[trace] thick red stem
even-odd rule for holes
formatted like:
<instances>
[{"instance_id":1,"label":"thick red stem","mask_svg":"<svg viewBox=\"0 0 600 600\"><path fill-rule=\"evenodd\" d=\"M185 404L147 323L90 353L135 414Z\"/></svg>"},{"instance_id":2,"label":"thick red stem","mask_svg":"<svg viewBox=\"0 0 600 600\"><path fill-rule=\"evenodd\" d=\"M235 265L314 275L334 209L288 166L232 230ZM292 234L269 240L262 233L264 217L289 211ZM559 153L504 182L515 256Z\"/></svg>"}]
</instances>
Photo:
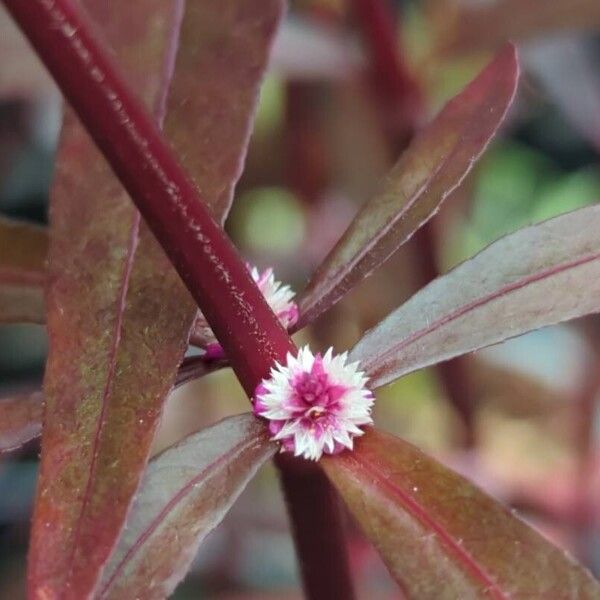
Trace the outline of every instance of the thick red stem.
<instances>
[{"instance_id":1,"label":"thick red stem","mask_svg":"<svg viewBox=\"0 0 600 600\"><path fill-rule=\"evenodd\" d=\"M231 364L248 395L252 396L258 383L267 376L275 360L283 361L287 353L296 351L296 347L273 313L249 275L246 267L220 226L213 221L191 180L180 166L152 120L126 84L117 67L96 38L90 24L69 0L3 0L6 6L31 42L77 114L121 181L193 296L226 352ZM310 598L321 600L334 597L327 591L337 589L344 590L348 599L354 598L345 555L339 511L327 489L313 485L313 502L302 511L293 510L302 503L297 485L287 488L286 483L295 481L295 474L291 473L283 478L292 518L306 590ZM316 531L322 536L327 530L340 546L336 550L337 556L331 556L329 546L317 543L306 543Z\"/></svg>"},{"instance_id":2,"label":"thick red stem","mask_svg":"<svg viewBox=\"0 0 600 600\"><path fill-rule=\"evenodd\" d=\"M279 468L281 481L285 491L285 498L291 522L298 555L313 558L301 561L300 566L306 597L315 600L353 600L355 597L350 570L345 535L345 525L338 495L321 468L316 464L305 461L299 461L281 453L276 459L276 463ZM315 557L321 557L322 563ZM330 573L337 573L334 578Z\"/></svg>"}]
</instances>

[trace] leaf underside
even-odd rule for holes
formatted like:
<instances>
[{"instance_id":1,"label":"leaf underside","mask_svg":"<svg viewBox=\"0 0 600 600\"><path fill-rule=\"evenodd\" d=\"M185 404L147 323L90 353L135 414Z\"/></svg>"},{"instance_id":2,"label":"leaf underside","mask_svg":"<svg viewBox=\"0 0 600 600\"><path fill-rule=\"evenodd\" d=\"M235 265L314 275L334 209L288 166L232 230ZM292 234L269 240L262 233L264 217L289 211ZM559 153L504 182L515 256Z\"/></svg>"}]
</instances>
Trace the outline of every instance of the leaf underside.
<instances>
[{"instance_id":1,"label":"leaf underside","mask_svg":"<svg viewBox=\"0 0 600 600\"><path fill-rule=\"evenodd\" d=\"M531 330L600 311L600 205L593 205L520 230L497 241L477 255L429 284L365 335L350 352L351 359L359 360L370 378L370 385L375 388L416 370L524 333Z\"/></svg>"},{"instance_id":2,"label":"leaf underside","mask_svg":"<svg viewBox=\"0 0 600 600\"><path fill-rule=\"evenodd\" d=\"M29 572L30 594L80 599L91 592L118 537L147 459L162 406L173 384L197 309L183 284L96 149L75 119L69 115L63 128L51 204L50 293L48 299L49 358L45 381L47 405L42 444L42 464L34 517ZM83 3L112 45L133 86L160 115L170 77L170 55L177 46L173 90L166 107L165 131L210 205L228 206L245 154L260 83L281 8L279 0L256 4L236 0L189 3L181 21L184 3L179 0L108 4L99 0L87 0ZM219 14L209 30L204 28L205 13ZM227 139L227 158L218 148ZM204 162L215 168L197 169ZM175 44L181 23L181 41ZM238 94L229 93L238 85Z\"/></svg>"},{"instance_id":3,"label":"leaf underside","mask_svg":"<svg viewBox=\"0 0 600 600\"><path fill-rule=\"evenodd\" d=\"M226 419L215 425L189 437L152 460L146 472L119 543L105 571L98 593L99 598L117 600L123 598L161 599L169 595L185 574L201 541L218 525L242 490L257 471L276 452L277 446L270 442L264 426L250 413Z\"/></svg>"},{"instance_id":4,"label":"leaf underside","mask_svg":"<svg viewBox=\"0 0 600 600\"><path fill-rule=\"evenodd\" d=\"M335 303L350 289L386 260L436 213L444 199L459 185L488 144L502 122L515 95L519 71L515 48L508 44L469 86L447 104L436 118L419 133L386 178L381 191L363 206L342 237L318 269L298 300L301 317L297 329L309 323Z\"/></svg>"},{"instance_id":5,"label":"leaf underside","mask_svg":"<svg viewBox=\"0 0 600 600\"><path fill-rule=\"evenodd\" d=\"M321 464L367 535L381 554L389 570L409 598L440 600L492 598L498 600L535 598L588 599L600 597L600 586L586 570L520 520L511 512L464 479L435 461L410 444L392 436L370 429L356 444L355 451L322 460Z\"/></svg>"}]
</instances>

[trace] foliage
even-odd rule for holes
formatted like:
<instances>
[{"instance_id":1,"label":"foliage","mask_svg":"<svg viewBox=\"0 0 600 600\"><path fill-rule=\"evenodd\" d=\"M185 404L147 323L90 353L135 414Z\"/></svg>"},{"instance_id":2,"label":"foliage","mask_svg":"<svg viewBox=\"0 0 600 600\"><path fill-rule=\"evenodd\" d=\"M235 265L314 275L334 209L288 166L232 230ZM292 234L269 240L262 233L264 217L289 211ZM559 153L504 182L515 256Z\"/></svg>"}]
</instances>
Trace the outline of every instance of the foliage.
<instances>
[{"instance_id":1,"label":"foliage","mask_svg":"<svg viewBox=\"0 0 600 600\"><path fill-rule=\"evenodd\" d=\"M223 229L246 154L260 86L283 10L280 0L140 1L122 4L83 0L83 16L66 1L37 2L29 14L17 0L4 0L72 105L63 122L52 190L48 231L3 218L0 222L0 322L46 323L50 347L42 391L1 400L0 452L13 450L41 434L41 461L28 560L28 588L30 598L162 598L170 594L185 575L202 540L220 523L252 477L279 450L262 421L249 413L222 420L191 435L149 460L163 408L174 387L231 365L250 398L273 364L297 349L266 304ZM276 459L288 503L307 595L324 598L332 589L352 594L339 509L328 477L408 598L599 597L600 586L586 570L489 495L404 440L370 427L354 448L312 464L280 454ZM429 283L360 338L348 355L365 369L372 391L410 373L538 328L600 311L600 209L593 205L523 228L492 243L480 253ZM362 207L316 270L298 300L301 327L308 326L387 261L437 214L445 200L449 203L506 118L517 89L519 68L515 46L505 43L482 71L425 125L418 125L421 91L404 71L378 67L372 86L387 89L384 130L394 148L411 138L379 189ZM226 359L215 362L185 355L199 307L225 350ZM395 59L372 39L384 15L373 2L356 2L356 13L369 20L373 62ZM454 53L484 43L478 38L445 42ZM412 107L392 116L388 108L406 93ZM335 552L318 546L319 536L335 541ZM130 90L135 89L152 116L145 112ZM103 49L104 42L113 47L116 64ZM105 37L98 43L88 17ZM500 27L489 44L506 39ZM307 489L312 493L310 506L302 502Z\"/></svg>"}]
</instances>

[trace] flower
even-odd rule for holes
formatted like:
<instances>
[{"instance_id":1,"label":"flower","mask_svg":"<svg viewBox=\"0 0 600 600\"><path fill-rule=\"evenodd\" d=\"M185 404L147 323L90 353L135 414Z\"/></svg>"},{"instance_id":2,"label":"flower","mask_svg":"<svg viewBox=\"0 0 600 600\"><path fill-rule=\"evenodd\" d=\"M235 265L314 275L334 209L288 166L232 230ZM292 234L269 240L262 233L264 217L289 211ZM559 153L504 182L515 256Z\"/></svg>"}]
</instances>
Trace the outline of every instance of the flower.
<instances>
[{"instance_id":1,"label":"flower","mask_svg":"<svg viewBox=\"0 0 600 600\"><path fill-rule=\"evenodd\" d=\"M262 381L257 388L253 402L254 413L268 420L272 440L281 442L281 452L293 452L295 456L302 456L307 459L317 460L324 454L336 454L345 449L353 449L353 438L363 434L361 426L372 424L371 411L374 400L372 392L365 387L367 380L363 372L358 370L358 362L347 364L347 352L335 357L331 348L323 355L314 355L306 345L295 357L288 353L285 366L278 363L271 369L270 378Z\"/></svg>"},{"instance_id":2,"label":"flower","mask_svg":"<svg viewBox=\"0 0 600 600\"><path fill-rule=\"evenodd\" d=\"M272 267L260 272L257 268L247 265L253 279L258 286L269 305L280 321L284 328L288 329L296 323L299 315L297 305L293 300L295 293L288 285L284 285L275 279ZM194 328L195 337L202 340L203 357L207 360L217 360L225 357L224 350L217 340L203 314L199 312Z\"/></svg>"}]
</instances>

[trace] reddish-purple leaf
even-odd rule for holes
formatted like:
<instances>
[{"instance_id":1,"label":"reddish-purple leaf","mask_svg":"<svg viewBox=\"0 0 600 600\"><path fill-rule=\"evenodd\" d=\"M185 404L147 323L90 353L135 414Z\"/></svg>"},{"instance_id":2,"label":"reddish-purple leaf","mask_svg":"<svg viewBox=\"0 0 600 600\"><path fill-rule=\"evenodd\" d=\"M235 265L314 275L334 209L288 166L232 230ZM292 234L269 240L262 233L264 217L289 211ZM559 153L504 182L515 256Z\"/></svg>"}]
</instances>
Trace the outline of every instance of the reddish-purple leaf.
<instances>
[{"instance_id":1,"label":"reddish-purple leaf","mask_svg":"<svg viewBox=\"0 0 600 600\"><path fill-rule=\"evenodd\" d=\"M258 470L277 451L277 446L270 442L263 424L249 413L226 419L198 433L191 435L153 460L144 476L121 537L106 569L98 593L98 598L110 598L115 600L123 598L164 598L171 593L184 576L201 542L220 522L246 485Z\"/></svg>"},{"instance_id":2,"label":"reddish-purple leaf","mask_svg":"<svg viewBox=\"0 0 600 600\"><path fill-rule=\"evenodd\" d=\"M45 265L48 243L47 233L45 229L29 223L14 221L0 217L0 323L19 322L45 323L44 300Z\"/></svg>"},{"instance_id":3,"label":"reddish-purple leaf","mask_svg":"<svg viewBox=\"0 0 600 600\"><path fill-rule=\"evenodd\" d=\"M63 131L51 211L52 231L49 308L50 355L45 384L48 402L42 447L42 468L33 526L29 579L30 595L79 599L90 594L116 540L145 465L164 399L172 386L187 343L187 337L197 309L173 268L83 130L70 117ZM228 203L244 155L259 84L281 6L277 0L256 5L239 0L220 11L221 20L209 30L192 2L183 18L184 37L178 48L173 96L168 104L165 128L199 185L214 204ZM96 0L86 0L85 5L105 30L134 86L161 113L183 3L178 0L109 4ZM219 104L203 114L187 109L206 97ZM223 138L228 143L226 159L220 149ZM213 167L209 170L196 171L205 160ZM239 67L250 60L252 68ZM213 10L224 6L213 1ZM218 62L220 70L207 66Z\"/></svg>"},{"instance_id":4,"label":"reddish-purple leaf","mask_svg":"<svg viewBox=\"0 0 600 600\"><path fill-rule=\"evenodd\" d=\"M423 599L452 598L489 598L500 600L531 598L591 599L600 597L600 586L587 571L519 519L511 512L468 482L406 442L387 434L369 430L356 444L356 450L321 460L322 465L365 532L379 551L390 571L408 597Z\"/></svg>"},{"instance_id":5,"label":"reddish-purple leaf","mask_svg":"<svg viewBox=\"0 0 600 600\"><path fill-rule=\"evenodd\" d=\"M310 322L341 298L349 289L366 277L412 236L416 230L435 214L443 200L459 185L474 163L484 150L502 122L515 94L518 77L518 66L515 48L508 44L467 88L447 104L438 116L419 133L387 177L380 193L365 204L337 244L316 272L299 301L301 317L299 327Z\"/></svg>"},{"instance_id":6,"label":"reddish-purple leaf","mask_svg":"<svg viewBox=\"0 0 600 600\"><path fill-rule=\"evenodd\" d=\"M375 388L413 371L521 334L531 330L600 311L600 204L578 210L520 230L497 241L477 255L429 284L365 335L351 351L351 358L358 360L371 378L371 385Z\"/></svg>"},{"instance_id":7,"label":"reddish-purple leaf","mask_svg":"<svg viewBox=\"0 0 600 600\"><path fill-rule=\"evenodd\" d=\"M43 407L43 396L41 391L27 394L20 394L7 398L0 399L0 453L14 450L40 435Z\"/></svg>"},{"instance_id":8,"label":"reddish-purple leaf","mask_svg":"<svg viewBox=\"0 0 600 600\"><path fill-rule=\"evenodd\" d=\"M166 314L157 309L162 298L148 297L144 312L131 314L140 293L131 297L130 285L141 224L138 214L81 126L68 114L63 128L57 160L57 171L51 194L48 311L49 355L45 379L46 411L42 445L41 471L34 513L28 576L29 593L33 597L85 598L90 594L121 528L127 508L144 464L163 396L169 390L170 381L156 371L175 342L181 354L185 345L174 336L181 335L181 313ZM164 101L168 56L176 23L173 9L177 1L144 0L143 4L110 6L96 0L88 0L83 3L103 29L141 95L158 112ZM152 285L152 257L135 267ZM151 360L139 369L138 364L150 355ZM143 14L153 14L152 23Z\"/></svg>"},{"instance_id":9,"label":"reddish-purple leaf","mask_svg":"<svg viewBox=\"0 0 600 600\"><path fill-rule=\"evenodd\" d=\"M178 55L176 73L169 95L169 109L165 126L169 137L217 221L224 222L231 206L235 184L242 173L244 154L239 148L246 148L252 131L253 116L267 59L283 9L283 0L263 0L258 3L239 0L205 0L201 2L188 2L182 26L180 43L182 50ZM190 126L195 134L190 136Z\"/></svg>"}]
</instances>

